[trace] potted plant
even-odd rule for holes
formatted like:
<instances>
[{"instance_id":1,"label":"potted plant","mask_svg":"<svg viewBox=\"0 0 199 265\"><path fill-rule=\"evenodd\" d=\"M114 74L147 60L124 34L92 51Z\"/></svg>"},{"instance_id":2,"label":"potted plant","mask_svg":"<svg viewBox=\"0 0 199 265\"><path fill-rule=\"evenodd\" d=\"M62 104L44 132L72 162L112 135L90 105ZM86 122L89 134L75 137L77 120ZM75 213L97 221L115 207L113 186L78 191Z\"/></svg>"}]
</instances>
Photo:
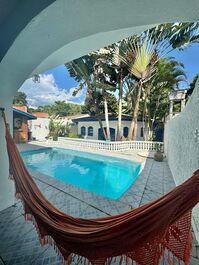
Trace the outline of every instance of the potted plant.
<instances>
[{"instance_id":1,"label":"potted plant","mask_svg":"<svg viewBox=\"0 0 199 265\"><path fill-rule=\"evenodd\" d=\"M159 144L156 144L155 147L156 152L154 154L154 160L157 161L162 162L164 158L163 153L162 154L161 148Z\"/></svg>"}]
</instances>

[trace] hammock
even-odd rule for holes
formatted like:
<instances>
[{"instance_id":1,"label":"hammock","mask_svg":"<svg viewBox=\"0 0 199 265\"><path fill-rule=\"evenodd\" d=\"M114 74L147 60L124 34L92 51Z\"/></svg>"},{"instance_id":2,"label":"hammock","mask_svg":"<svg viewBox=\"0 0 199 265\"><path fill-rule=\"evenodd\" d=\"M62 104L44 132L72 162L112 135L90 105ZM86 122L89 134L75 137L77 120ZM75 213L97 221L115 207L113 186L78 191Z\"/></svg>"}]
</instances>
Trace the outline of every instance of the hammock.
<instances>
[{"instance_id":1,"label":"hammock","mask_svg":"<svg viewBox=\"0 0 199 265\"><path fill-rule=\"evenodd\" d=\"M26 220L32 220L38 232L41 245L48 244L53 245L62 258L64 264L70 264L75 260L76 264L80 264L107 265L117 256L119 256L120 264L158 265L161 259L167 264L189 264L192 243L191 228L191 210L196 205L199 200L199 170L195 172L191 178L159 199L125 213L114 216L96 219L85 219L72 217L55 208L42 194L28 172L26 168L10 133L4 112L2 112L6 127L6 138L10 167L10 176L14 180L16 189L16 197L23 201L25 216Z\"/></svg>"}]
</instances>

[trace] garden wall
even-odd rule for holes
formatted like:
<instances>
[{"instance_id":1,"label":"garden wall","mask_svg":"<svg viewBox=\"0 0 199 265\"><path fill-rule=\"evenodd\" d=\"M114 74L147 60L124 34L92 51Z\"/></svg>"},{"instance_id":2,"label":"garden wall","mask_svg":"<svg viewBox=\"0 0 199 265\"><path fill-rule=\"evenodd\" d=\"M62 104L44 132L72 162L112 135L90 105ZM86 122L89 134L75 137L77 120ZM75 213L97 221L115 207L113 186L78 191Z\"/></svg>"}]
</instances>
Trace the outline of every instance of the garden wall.
<instances>
[{"instance_id":1,"label":"garden wall","mask_svg":"<svg viewBox=\"0 0 199 265\"><path fill-rule=\"evenodd\" d=\"M178 185L191 176L193 172L199 168L199 80L198 80L195 87L194 91L187 104L183 111L177 116L172 119L166 123L165 128L164 142L165 146L165 153L167 157L169 166L173 175L176 185ZM194 208L193 221L193 225L198 242L199 242L199 204ZM199 186L198 189L199 192Z\"/></svg>"}]
</instances>

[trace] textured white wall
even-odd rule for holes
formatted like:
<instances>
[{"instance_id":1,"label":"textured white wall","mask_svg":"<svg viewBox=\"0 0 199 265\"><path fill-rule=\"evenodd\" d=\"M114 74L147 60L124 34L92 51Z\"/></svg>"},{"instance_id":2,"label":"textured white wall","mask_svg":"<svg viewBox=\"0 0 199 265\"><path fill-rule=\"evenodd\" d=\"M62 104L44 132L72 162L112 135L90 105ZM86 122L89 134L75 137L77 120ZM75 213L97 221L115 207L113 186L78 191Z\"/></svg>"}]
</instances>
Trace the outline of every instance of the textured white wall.
<instances>
[{"instance_id":1,"label":"textured white wall","mask_svg":"<svg viewBox=\"0 0 199 265\"><path fill-rule=\"evenodd\" d=\"M186 106L180 115L176 116L171 120L166 123L165 128L165 150L170 168L174 178L176 185L178 185L191 176L193 172L199 168L199 80L198 80L195 87L194 91ZM193 223L198 241L199 241L199 204L194 210L194 214Z\"/></svg>"},{"instance_id":2,"label":"textured white wall","mask_svg":"<svg viewBox=\"0 0 199 265\"><path fill-rule=\"evenodd\" d=\"M9 166L8 163L8 159L6 146L5 139L5 126L0 112L0 211L5 209L10 206L14 204L14 184L12 180L8 179L9 174L8 171ZM7 121L10 125L10 129L12 133L13 119L12 103L13 102L8 99L1 98L0 101L0 106L5 108L6 112Z\"/></svg>"},{"instance_id":3,"label":"textured white wall","mask_svg":"<svg viewBox=\"0 0 199 265\"><path fill-rule=\"evenodd\" d=\"M50 119L48 118L36 118L38 119L29 121L30 130L32 131L32 137L36 138L38 140L44 140L49 134L49 125Z\"/></svg>"}]
</instances>

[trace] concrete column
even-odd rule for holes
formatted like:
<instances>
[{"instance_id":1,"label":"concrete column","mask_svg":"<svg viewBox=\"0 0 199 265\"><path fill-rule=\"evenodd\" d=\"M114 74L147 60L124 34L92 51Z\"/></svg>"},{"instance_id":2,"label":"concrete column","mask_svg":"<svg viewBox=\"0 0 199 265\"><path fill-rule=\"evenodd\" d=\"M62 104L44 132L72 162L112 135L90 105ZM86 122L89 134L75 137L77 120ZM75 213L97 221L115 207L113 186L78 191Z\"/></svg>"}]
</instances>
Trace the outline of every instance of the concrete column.
<instances>
[{"instance_id":1,"label":"concrete column","mask_svg":"<svg viewBox=\"0 0 199 265\"><path fill-rule=\"evenodd\" d=\"M181 101L181 112L184 108L186 103L186 100L184 99L182 100Z\"/></svg>"},{"instance_id":2,"label":"concrete column","mask_svg":"<svg viewBox=\"0 0 199 265\"><path fill-rule=\"evenodd\" d=\"M169 113L169 118L171 119L173 116L173 100L170 100L170 104Z\"/></svg>"},{"instance_id":3,"label":"concrete column","mask_svg":"<svg viewBox=\"0 0 199 265\"><path fill-rule=\"evenodd\" d=\"M7 152L5 140L5 128L2 117L0 112L0 211L14 204L14 185L13 181L8 178L9 174L9 169ZM7 120L10 124L11 131L12 133L13 123L13 118L12 103L12 99L4 99L0 98L0 107L4 107L6 111L6 114Z\"/></svg>"}]
</instances>

